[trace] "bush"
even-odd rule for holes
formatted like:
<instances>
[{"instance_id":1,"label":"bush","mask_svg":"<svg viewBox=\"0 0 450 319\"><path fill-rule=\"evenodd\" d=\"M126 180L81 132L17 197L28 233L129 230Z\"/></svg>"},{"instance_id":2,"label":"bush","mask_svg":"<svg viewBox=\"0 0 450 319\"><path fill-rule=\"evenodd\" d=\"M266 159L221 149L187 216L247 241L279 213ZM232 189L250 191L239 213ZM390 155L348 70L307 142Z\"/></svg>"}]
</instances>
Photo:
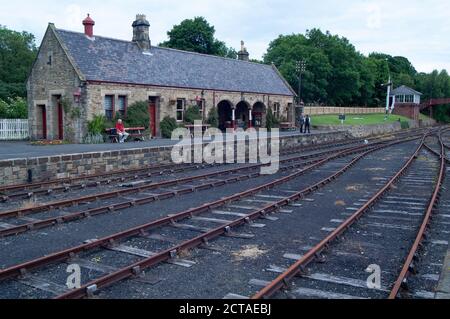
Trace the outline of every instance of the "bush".
<instances>
[{"instance_id":1,"label":"bush","mask_svg":"<svg viewBox=\"0 0 450 319\"><path fill-rule=\"evenodd\" d=\"M5 101L0 99L0 118L7 119L28 119L28 107L27 103L25 99L20 97L14 98L9 98Z\"/></svg>"},{"instance_id":2,"label":"bush","mask_svg":"<svg viewBox=\"0 0 450 319\"><path fill-rule=\"evenodd\" d=\"M201 121L202 120L202 116L200 112L200 110L198 106L191 106L186 110L184 118L184 122L188 124L194 124L194 121L199 120Z\"/></svg>"},{"instance_id":3,"label":"bush","mask_svg":"<svg viewBox=\"0 0 450 319\"><path fill-rule=\"evenodd\" d=\"M150 125L150 117L148 107L148 101L140 101L134 103L128 107L126 116L125 121L128 127L144 127L148 129ZM116 117L116 119L121 118L119 113L119 117Z\"/></svg>"},{"instance_id":4,"label":"bush","mask_svg":"<svg viewBox=\"0 0 450 319\"><path fill-rule=\"evenodd\" d=\"M216 107L214 107L209 111L207 120L207 124L211 125L211 127L218 128L219 124L219 118L218 111Z\"/></svg>"},{"instance_id":5,"label":"bush","mask_svg":"<svg viewBox=\"0 0 450 319\"><path fill-rule=\"evenodd\" d=\"M175 119L168 116L167 116L161 121L160 125L161 133L164 138L171 138L172 134L173 131L178 127L177 123Z\"/></svg>"},{"instance_id":6,"label":"bush","mask_svg":"<svg viewBox=\"0 0 450 319\"><path fill-rule=\"evenodd\" d=\"M401 128L404 129L409 129L410 127L409 122L405 121L401 121Z\"/></svg>"},{"instance_id":7,"label":"bush","mask_svg":"<svg viewBox=\"0 0 450 319\"><path fill-rule=\"evenodd\" d=\"M104 133L107 125L107 121L104 115L95 115L92 120L88 122L88 131L91 135L95 135L100 134L100 135Z\"/></svg>"},{"instance_id":8,"label":"bush","mask_svg":"<svg viewBox=\"0 0 450 319\"><path fill-rule=\"evenodd\" d=\"M88 133L83 140L83 143L86 144L100 144L104 143L104 136L101 134L94 134Z\"/></svg>"},{"instance_id":9,"label":"bush","mask_svg":"<svg viewBox=\"0 0 450 319\"><path fill-rule=\"evenodd\" d=\"M274 115L270 107L269 109L268 107L268 111L266 117L266 127L269 132L273 128L279 127L279 122Z\"/></svg>"}]
</instances>

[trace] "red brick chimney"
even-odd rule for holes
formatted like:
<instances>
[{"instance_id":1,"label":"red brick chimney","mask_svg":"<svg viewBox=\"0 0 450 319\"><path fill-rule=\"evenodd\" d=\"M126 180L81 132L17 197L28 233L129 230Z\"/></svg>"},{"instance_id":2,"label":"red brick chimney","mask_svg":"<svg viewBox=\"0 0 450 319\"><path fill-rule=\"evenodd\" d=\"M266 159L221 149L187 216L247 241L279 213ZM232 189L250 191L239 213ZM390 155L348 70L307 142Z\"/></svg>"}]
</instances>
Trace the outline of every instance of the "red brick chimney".
<instances>
[{"instance_id":1,"label":"red brick chimney","mask_svg":"<svg viewBox=\"0 0 450 319\"><path fill-rule=\"evenodd\" d=\"M95 21L91 18L90 17L89 13L87 17L84 21L83 19L83 24L85 28L85 35L92 38L93 36L93 28L95 24Z\"/></svg>"}]
</instances>

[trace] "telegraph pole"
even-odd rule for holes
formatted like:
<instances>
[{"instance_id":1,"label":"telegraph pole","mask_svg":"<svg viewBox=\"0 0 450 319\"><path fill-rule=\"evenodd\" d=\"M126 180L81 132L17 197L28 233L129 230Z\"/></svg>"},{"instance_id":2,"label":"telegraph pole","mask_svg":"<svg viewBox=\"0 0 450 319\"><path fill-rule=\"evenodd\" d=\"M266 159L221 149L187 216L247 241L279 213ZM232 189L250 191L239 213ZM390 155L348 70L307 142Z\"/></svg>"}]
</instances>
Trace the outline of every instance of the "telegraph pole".
<instances>
[{"instance_id":1,"label":"telegraph pole","mask_svg":"<svg viewBox=\"0 0 450 319\"><path fill-rule=\"evenodd\" d=\"M306 67L307 65L306 61L302 59L302 60L296 62L296 71L298 74L299 79L298 96L298 101L297 105L301 108L301 114L303 114L303 107L301 106L302 96L301 97L302 89L302 74L306 71Z\"/></svg>"}]
</instances>

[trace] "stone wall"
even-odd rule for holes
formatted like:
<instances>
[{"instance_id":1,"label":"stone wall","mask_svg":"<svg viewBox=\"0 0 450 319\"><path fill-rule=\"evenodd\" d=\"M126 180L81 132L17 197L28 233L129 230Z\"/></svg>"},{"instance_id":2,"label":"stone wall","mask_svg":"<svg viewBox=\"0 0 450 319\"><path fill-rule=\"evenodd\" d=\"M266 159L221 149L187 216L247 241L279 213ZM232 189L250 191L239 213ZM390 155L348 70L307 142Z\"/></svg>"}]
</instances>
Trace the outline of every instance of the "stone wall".
<instances>
[{"instance_id":1,"label":"stone wall","mask_svg":"<svg viewBox=\"0 0 450 319\"><path fill-rule=\"evenodd\" d=\"M334 125L320 126L318 130L323 130L341 132L347 132L351 136L357 138L361 138L388 133L399 131L401 130L401 123L397 122L392 123L375 125L360 125L348 126Z\"/></svg>"},{"instance_id":2,"label":"stone wall","mask_svg":"<svg viewBox=\"0 0 450 319\"><path fill-rule=\"evenodd\" d=\"M4 160L0 161L0 185L8 185L26 183L27 181L28 170L32 171L34 182L96 174L118 170L137 168L158 164L167 163L171 163L171 155L172 147L161 147L157 148L144 148L116 151L111 151L77 154L46 157L9 160ZM301 145L317 144L335 141L340 141L346 139L349 135L345 132L334 132L308 136L303 136L281 137L280 146L280 150L294 146Z\"/></svg>"}]
</instances>

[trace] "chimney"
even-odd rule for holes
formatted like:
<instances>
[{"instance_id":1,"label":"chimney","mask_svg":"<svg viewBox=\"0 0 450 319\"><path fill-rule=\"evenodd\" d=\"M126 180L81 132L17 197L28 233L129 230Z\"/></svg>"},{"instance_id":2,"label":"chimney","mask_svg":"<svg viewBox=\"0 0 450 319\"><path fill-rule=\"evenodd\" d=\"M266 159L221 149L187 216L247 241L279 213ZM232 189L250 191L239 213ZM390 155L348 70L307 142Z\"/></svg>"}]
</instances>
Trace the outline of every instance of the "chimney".
<instances>
[{"instance_id":1,"label":"chimney","mask_svg":"<svg viewBox=\"0 0 450 319\"><path fill-rule=\"evenodd\" d=\"M132 25L133 29L133 42L136 42L143 51L149 51L151 47L151 43L149 35L149 30L150 24L146 18L146 16L142 14L138 14L137 16L136 14L136 19L133 23Z\"/></svg>"},{"instance_id":2,"label":"chimney","mask_svg":"<svg viewBox=\"0 0 450 319\"><path fill-rule=\"evenodd\" d=\"M95 24L95 21L91 18L90 17L89 13L87 17L84 21L83 19L83 23L85 30L85 35L91 38L93 37L93 28Z\"/></svg>"},{"instance_id":3,"label":"chimney","mask_svg":"<svg viewBox=\"0 0 450 319\"><path fill-rule=\"evenodd\" d=\"M238 53L238 59L242 61L249 61L249 54L245 46L244 45L244 41L241 41L241 49Z\"/></svg>"}]
</instances>

